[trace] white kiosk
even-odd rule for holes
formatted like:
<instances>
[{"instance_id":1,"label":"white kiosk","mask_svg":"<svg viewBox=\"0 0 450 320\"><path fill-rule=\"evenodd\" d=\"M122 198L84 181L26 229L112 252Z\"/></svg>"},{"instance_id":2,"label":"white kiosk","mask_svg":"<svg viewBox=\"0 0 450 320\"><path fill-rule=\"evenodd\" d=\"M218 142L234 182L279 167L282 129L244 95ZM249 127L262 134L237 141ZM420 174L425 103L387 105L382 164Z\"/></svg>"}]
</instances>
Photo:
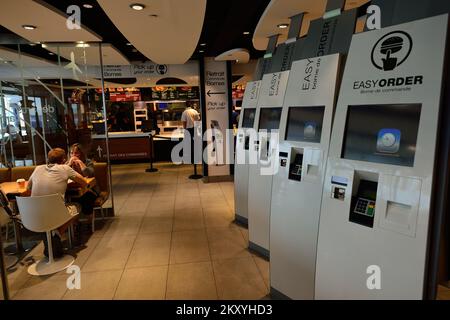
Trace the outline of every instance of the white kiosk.
<instances>
[{"instance_id":1,"label":"white kiosk","mask_svg":"<svg viewBox=\"0 0 450 320\"><path fill-rule=\"evenodd\" d=\"M300 58L304 38L298 39L304 14L300 13L290 18L291 23L287 41L279 45L272 60L272 67L271 72L263 76L256 112L255 121L253 129L259 133L257 137L250 136L250 160L252 164L249 168L248 199L249 249L269 259L270 208L273 171L277 165L278 133L281 114L289 73L292 63Z\"/></svg>"},{"instance_id":2,"label":"white kiosk","mask_svg":"<svg viewBox=\"0 0 450 320\"><path fill-rule=\"evenodd\" d=\"M447 14L395 26L354 35L344 74L334 122L323 192L318 243L315 292L316 299L419 299L423 297L435 153L442 89L442 82L448 23Z\"/></svg>"},{"instance_id":3,"label":"white kiosk","mask_svg":"<svg viewBox=\"0 0 450 320\"><path fill-rule=\"evenodd\" d=\"M322 190L331 131L332 122L339 78L339 54L325 56L296 61L291 68L281 120L280 130L279 169L273 178L270 223L270 270L271 294L277 296L285 296L292 299L313 299L317 241Z\"/></svg>"},{"instance_id":4,"label":"white kiosk","mask_svg":"<svg viewBox=\"0 0 450 320\"><path fill-rule=\"evenodd\" d=\"M260 59L257 66L254 78L258 80L252 81L247 83L242 106L239 123L236 142L234 174L234 187L235 209L235 222L244 226L248 226L248 186L250 161L249 156L250 134L253 133L254 123L262 79L265 74L270 72L272 65L272 55L276 48L278 35L270 37L265 57Z\"/></svg>"},{"instance_id":5,"label":"white kiosk","mask_svg":"<svg viewBox=\"0 0 450 320\"><path fill-rule=\"evenodd\" d=\"M289 75L289 71L269 73L263 77L260 96L256 113L256 119L254 129L260 133L257 141L250 139L250 146L256 153L257 158L256 163L250 166L249 172L248 195L248 206L249 248L267 258L269 258L270 207L271 200L273 172L272 170L278 147L278 133L285 93ZM265 133L261 136L261 131Z\"/></svg>"},{"instance_id":6,"label":"white kiosk","mask_svg":"<svg viewBox=\"0 0 450 320\"><path fill-rule=\"evenodd\" d=\"M253 130L261 83L262 80L247 82L239 122L239 127L236 142L236 155L234 179L235 215L235 221L246 226L248 222L248 195L249 165L249 154L250 134L249 129Z\"/></svg>"}]
</instances>

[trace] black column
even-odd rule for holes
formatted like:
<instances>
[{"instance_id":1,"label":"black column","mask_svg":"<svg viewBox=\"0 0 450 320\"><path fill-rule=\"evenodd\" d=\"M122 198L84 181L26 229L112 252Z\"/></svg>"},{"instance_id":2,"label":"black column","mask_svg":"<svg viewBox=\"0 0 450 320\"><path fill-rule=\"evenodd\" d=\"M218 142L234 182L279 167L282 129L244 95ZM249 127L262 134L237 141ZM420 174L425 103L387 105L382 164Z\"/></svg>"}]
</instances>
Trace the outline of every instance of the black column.
<instances>
[{"instance_id":1,"label":"black column","mask_svg":"<svg viewBox=\"0 0 450 320\"><path fill-rule=\"evenodd\" d=\"M203 136L207 128L206 115L207 114L206 107L206 101L205 94L206 96L205 87L205 64L204 57L199 58L199 78L200 98L201 117L202 125L202 158L203 176L208 177L208 167L203 158L203 152L207 145L207 141L203 141Z\"/></svg>"}]
</instances>

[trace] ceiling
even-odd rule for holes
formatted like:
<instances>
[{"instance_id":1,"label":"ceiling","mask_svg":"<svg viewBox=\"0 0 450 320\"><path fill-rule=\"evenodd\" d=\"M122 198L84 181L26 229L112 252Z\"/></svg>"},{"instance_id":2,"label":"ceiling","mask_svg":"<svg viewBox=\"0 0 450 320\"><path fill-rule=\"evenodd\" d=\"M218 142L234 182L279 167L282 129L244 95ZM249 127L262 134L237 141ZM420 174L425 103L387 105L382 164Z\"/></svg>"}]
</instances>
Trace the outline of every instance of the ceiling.
<instances>
[{"instance_id":1,"label":"ceiling","mask_svg":"<svg viewBox=\"0 0 450 320\"><path fill-rule=\"evenodd\" d=\"M1 0L2 6L0 13L0 43L11 43L11 38L21 42L39 42L48 41L55 42L96 41L100 39L104 43L108 43L129 61L144 61L149 60L151 44L155 49L169 47L173 51L184 49L184 55L191 59L197 59L202 56L216 56L226 51L236 48L243 48L249 51L251 58L257 58L263 55L263 51L254 50L252 43L252 34L258 22L260 17L271 0L229 0L225 1L215 0L207 0L203 24L199 29L197 22L198 33L201 27L200 37L195 36L187 41L188 45L180 42L175 28L166 33L167 28L155 26L152 30L145 29L136 36L127 29L126 23L115 21L117 25L113 23L107 13L101 8L100 3L106 8L107 3L127 2L131 3L136 2L131 0L100 0L99 2L91 0ZM81 9L81 30L69 30L65 27L66 11L69 5L78 5ZM38 45L33 47L29 46L21 46L21 51L51 61L57 61L56 56L49 56L49 52ZM199 17L196 9L181 7L186 16ZM26 30L22 28L22 24L31 24L39 27L34 30ZM151 14L151 0L145 10L144 15ZM83 7L83 4L91 4L94 8L88 9ZM170 0L159 0L160 4ZM206 0L184 0L197 2ZM12 50L18 46L7 46ZM131 26L134 19L128 19ZM157 31L157 38L151 33ZM145 4L148 0L137 1ZM134 11L127 6L126 10ZM123 35L128 34L129 39ZM188 37L186 32L183 37Z\"/></svg>"}]
</instances>

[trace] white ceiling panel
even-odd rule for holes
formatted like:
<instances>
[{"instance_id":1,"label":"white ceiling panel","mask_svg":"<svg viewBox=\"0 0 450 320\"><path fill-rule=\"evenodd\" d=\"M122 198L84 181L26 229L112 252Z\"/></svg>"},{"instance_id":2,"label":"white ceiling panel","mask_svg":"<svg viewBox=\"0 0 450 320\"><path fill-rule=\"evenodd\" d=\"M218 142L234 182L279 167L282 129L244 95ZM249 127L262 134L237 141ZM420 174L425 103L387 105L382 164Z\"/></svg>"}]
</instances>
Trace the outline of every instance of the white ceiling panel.
<instances>
[{"instance_id":1,"label":"white ceiling panel","mask_svg":"<svg viewBox=\"0 0 450 320\"><path fill-rule=\"evenodd\" d=\"M6 28L26 39L32 42L74 42L79 41L94 42L103 40L93 32L82 26L81 29L68 29L66 23L67 17L59 12L37 0L0 0L0 24ZM22 27L24 25L32 25L37 27L33 30L27 30Z\"/></svg>"},{"instance_id":2,"label":"white ceiling panel","mask_svg":"<svg viewBox=\"0 0 450 320\"><path fill-rule=\"evenodd\" d=\"M146 6L144 10L138 11L131 9L130 6L135 1L125 0L98 0L98 2L112 21L133 46L137 49L149 59L159 64L183 64L189 59L196 48L202 30L206 8L206 0L142 0L138 2Z\"/></svg>"}]
</instances>

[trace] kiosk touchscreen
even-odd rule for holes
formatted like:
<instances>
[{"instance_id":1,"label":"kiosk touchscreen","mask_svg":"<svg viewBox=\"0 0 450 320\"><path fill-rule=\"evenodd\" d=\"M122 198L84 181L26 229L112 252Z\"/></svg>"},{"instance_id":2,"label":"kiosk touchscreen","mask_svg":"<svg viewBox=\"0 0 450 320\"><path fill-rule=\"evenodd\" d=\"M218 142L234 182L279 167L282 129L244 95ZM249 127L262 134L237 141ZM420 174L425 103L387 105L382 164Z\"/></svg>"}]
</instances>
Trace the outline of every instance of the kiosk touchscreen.
<instances>
[{"instance_id":1,"label":"kiosk touchscreen","mask_svg":"<svg viewBox=\"0 0 450 320\"><path fill-rule=\"evenodd\" d=\"M437 135L441 104L442 82L448 23L447 14L354 35L347 61L336 111L323 190L317 253L315 296L318 299L423 299L427 260L430 214L433 196L432 192Z\"/></svg>"},{"instance_id":2,"label":"kiosk touchscreen","mask_svg":"<svg viewBox=\"0 0 450 320\"><path fill-rule=\"evenodd\" d=\"M235 194L235 219L239 224L247 225L248 221L248 190L249 164L250 135L252 134L256 115L256 110L260 89L261 81L255 81L247 83L239 121L239 128L237 133L236 146L235 175L234 180Z\"/></svg>"},{"instance_id":3,"label":"kiosk touchscreen","mask_svg":"<svg viewBox=\"0 0 450 320\"><path fill-rule=\"evenodd\" d=\"M272 296L282 296L294 299L313 299L317 241L322 190L336 96L339 79L340 55L334 54L294 62L290 74L281 120L280 131L279 168L273 179L270 221L270 265L271 275L270 279Z\"/></svg>"}]
</instances>

